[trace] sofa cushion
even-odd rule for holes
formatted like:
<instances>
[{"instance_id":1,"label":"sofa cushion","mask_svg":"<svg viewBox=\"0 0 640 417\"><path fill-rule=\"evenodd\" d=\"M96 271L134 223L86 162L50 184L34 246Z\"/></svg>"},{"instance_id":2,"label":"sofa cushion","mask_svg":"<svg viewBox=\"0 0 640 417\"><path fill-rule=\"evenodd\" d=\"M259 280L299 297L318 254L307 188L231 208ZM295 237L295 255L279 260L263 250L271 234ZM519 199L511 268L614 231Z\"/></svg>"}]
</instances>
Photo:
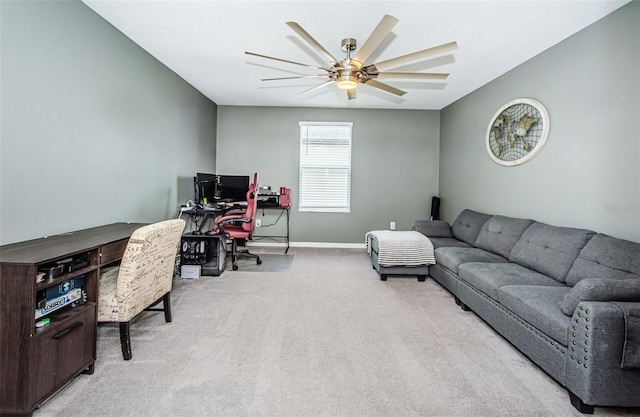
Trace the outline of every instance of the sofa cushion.
<instances>
[{"instance_id":1,"label":"sofa cushion","mask_svg":"<svg viewBox=\"0 0 640 417\"><path fill-rule=\"evenodd\" d=\"M640 279L640 243L614 238L610 236L602 234L597 234L589 241L581 251L567 275L566 281L567 285L572 286L576 285L580 280L587 278L632 279Z\"/></svg>"},{"instance_id":2,"label":"sofa cushion","mask_svg":"<svg viewBox=\"0 0 640 417\"><path fill-rule=\"evenodd\" d=\"M553 278L560 282L564 282L568 272L581 250L596 233L588 230L553 226L538 222L534 222L524 232L511 251L509 260Z\"/></svg>"},{"instance_id":3,"label":"sofa cushion","mask_svg":"<svg viewBox=\"0 0 640 417\"><path fill-rule=\"evenodd\" d=\"M469 247L442 247L434 249L434 253L437 263L445 267L457 275L458 273L460 265L469 262L487 262L506 263L508 260L492 253L477 248Z\"/></svg>"},{"instance_id":4,"label":"sofa cushion","mask_svg":"<svg viewBox=\"0 0 640 417\"><path fill-rule=\"evenodd\" d=\"M426 236L430 238L452 238L451 228L447 222L443 221L416 220L412 229L421 233Z\"/></svg>"},{"instance_id":5,"label":"sofa cushion","mask_svg":"<svg viewBox=\"0 0 640 417\"><path fill-rule=\"evenodd\" d=\"M526 219L514 218L496 215L487 221L483 226L479 234L474 246L495 253L504 257L508 258L512 249L523 233L531 224L534 220Z\"/></svg>"},{"instance_id":6,"label":"sofa cushion","mask_svg":"<svg viewBox=\"0 0 640 417\"><path fill-rule=\"evenodd\" d=\"M579 281L564 298L560 305L562 312L570 317L575 310L579 302L584 301L640 301L640 279L629 279L623 280L592 278L586 278Z\"/></svg>"},{"instance_id":7,"label":"sofa cushion","mask_svg":"<svg viewBox=\"0 0 640 417\"><path fill-rule=\"evenodd\" d=\"M497 263L472 262L463 264L458 267L458 274L460 279L468 283L493 299L499 302L498 293L499 288L508 285L528 285L551 286L565 286L555 280L537 272L528 269L514 263Z\"/></svg>"},{"instance_id":8,"label":"sofa cushion","mask_svg":"<svg viewBox=\"0 0 640 417\"><path fill-rule=\"evenodd\" d=\"M571 318L563 314L559 307L560 302L571 289L565 286L508 285L499 289L499 300L502 305L533 326L564 346L568 346L568 336Z\"/></svg>"},{"instance_id":9,"label":"sofa cushion","mask_svg":"<svg viewBox=\"0 0 640 417\"><path fill-rule=\"evenodd\" d=\"M472 246L474 246L480 232L483 226L492 216L487 214L477 212L469 209L464 209L451 226L452 232L452 236Z\"/></svg>"},{"instance_id":10,"label":"sofa cushion","mask_svg":"<svg viewBox=\"0 0 640 417\"><path fill-rule=\"evenodd\" d=\"M434 247L434 248L445 247L471 247L470 245L464 242L452 237L447 238L443 237L429 237Z\"/></svg>"}]
</instances>

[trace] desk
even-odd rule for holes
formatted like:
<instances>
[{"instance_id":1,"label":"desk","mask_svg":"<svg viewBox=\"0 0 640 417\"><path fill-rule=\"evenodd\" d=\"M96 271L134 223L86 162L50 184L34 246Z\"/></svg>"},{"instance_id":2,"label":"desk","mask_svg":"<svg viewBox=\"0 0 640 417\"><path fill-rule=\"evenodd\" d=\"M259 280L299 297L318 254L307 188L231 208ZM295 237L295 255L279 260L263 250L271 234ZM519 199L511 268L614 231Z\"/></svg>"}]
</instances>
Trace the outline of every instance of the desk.
<instances>
[{"instance_id":1,"label":"desk","mask_svg":"<svg viewBox=\"0 0 640 417\"><path fill-rule=\"evenodd\" d=\"M205 228L208 222L223 214L226 210L243 207L231 207L219 206L208 208L197 208L195 206L187 208L181 208L180 217L184 214L190 216L195 226L195 231L189 223L188 227L197 233L202 233L213 228L213 226ZM290 207L285 207L266 205L257 207L257 215L261 212L263 216L266 211L279 211L281 216L286 214L286 235L257 235L256 232L267 227L256 227L252 236L253 241L268 239L286 244L285 255L290 247ZM280 218L279 216L274 224L276 224Z\"/></svg>"},{"instance_id":2,"label":"desk","mask_svg":"<svg viewBox=\"0 0 640 417\"><path fill-rule=\"evenodd\" d=\"M279 236L275 235L258 235L255 233L259 230L263 230L267 227L256 227L252 236L253 240L262 240L267 239L279 242L284 242L286 245L285 254L287 254L290 247L290 207L270 206L264 206L256 208L259 214L262 210L262 213L264 216L265 210L270 211L280 211L279 217L277 218L275 223L272 223L275 225L283 214L286 214L286 235Z\"/></svg>"},{"instance_id":3,"label":"desk","mask_svg":"<svg viewBox=\"0 0 640 417\"><path fill-rule=\"evenodd\" d=\"M211 220L213 220L224 213L228 208L222 206L198 208L195 206L186 208L182 208L178 218L181 218L183 214L190 216L194 224L195 222L195 230L191 227L191 223L189 221L187 227L193 231L200 233L202 233L205 225ZM205 231L211 230L214 225L210 225Z\"/></svg>"},{"instance_id":4,"label":"desk","mask_svg":"<svg viewBox=\"0 0 640 417\"><path fill-rule=\"evenodd\" d=\"M98 279L102 266L119 262L132 232L143 224L116 223L104 226L0 246L0 338L3 352L0 358L0 414L29 414L48 397L81 373L93 373L96 356L97 327L96 318L98 287ZM52 321L42 329L35 326L35 310L37 295L41 291L58 286L66 281L84 275L84 288L88 302L74 308L64 307L46 315ZM88 266L36 283L36 276L39 269L67 258L88 260ZM90 390L85 390L85 396L94 395Z\"/></svg>"}]
</instances>

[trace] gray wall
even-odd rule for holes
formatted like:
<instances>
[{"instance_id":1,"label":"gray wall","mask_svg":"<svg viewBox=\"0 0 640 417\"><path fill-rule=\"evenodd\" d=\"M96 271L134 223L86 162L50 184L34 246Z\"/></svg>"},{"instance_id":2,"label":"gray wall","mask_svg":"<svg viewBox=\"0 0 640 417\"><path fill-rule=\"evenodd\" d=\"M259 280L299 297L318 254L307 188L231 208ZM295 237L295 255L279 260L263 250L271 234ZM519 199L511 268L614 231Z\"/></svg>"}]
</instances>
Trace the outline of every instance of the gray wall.
<instances>
[{"instance_id":1,"label":"gray wall","mask_svg":"<svg viewBox=\"0 0 640 417\"><path fill-rule=\"evenodd\" d=\"M43 1L17 2L1 1L1 61L2 105L0 191L0 239L3 244L120 221L151 222L174 217L179 203L192 195L192 178L195 172L215 170L215 142L216 106L79 1Z\"/></svg>"},{"instance_id":2,"label":"gray wall","mask_svg":"<svg viewBox=\"0 0 640 417\"><path fill-rule=\"evenodd\" d=\"M245 107L218 106L218 121L216 165L219 173L248 175L258 170L260 177L260 184L275 187L286 186L292 189L291 241L298 242L364 243L364 235L368 230L389 229L389 221L396 221L397 230L408 230L416 218L425 218L429 213L431 197L438 192L439 115L437 111L366 110L342 109ZM353 121L352 176L352 202L351 213L301 213L297 211L299 147L299 121ZM265 219L262 223L271 223L271 219Z\"/></svg>"},{"instance_id":3,"label":"gray wall","mask_svg":"<svg viewBox=\"0 0 640 417\"><path fill-rule=\"evenodd\" d=\"M636 0L441 111L440 191L443 217L451 222L466 207L489 213L531 218L552 224L585 228L640 242L640 86L640 3ZM535 158L517 167L502 167L492 161L485 150L485 135L490 119L503 104L520 97L534 98L542 102L549 110L551 131L547 144Z\"/></svg>"}]
</instances>

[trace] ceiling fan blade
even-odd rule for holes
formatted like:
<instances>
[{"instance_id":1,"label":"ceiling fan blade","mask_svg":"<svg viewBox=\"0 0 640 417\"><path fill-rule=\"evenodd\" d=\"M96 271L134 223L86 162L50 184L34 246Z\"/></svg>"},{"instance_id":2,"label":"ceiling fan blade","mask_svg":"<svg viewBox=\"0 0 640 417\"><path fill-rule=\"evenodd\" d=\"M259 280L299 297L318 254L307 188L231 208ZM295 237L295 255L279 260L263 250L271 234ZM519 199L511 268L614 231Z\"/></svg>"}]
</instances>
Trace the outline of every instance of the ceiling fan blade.
<instances>
[{"instance_id":1,"label":"ceiling fan blade","mask_svg":"<svg viewBox=\"0 0 640 417\"><path fill-rule=\"evenodd\" d=\"M266 78L260 80L262 81L269 81L282 80L293 79L312 78L327 77L327 75L325 74L319 74L321 75L317 75L297 76L282 77L272 78Z\"/></svg>"},{"instance_id":2,"label":"ceiling fan blade","mask_svg":"<svg viewBox=\"0 0 640 417\"><path fill-rule=\"evenodd\" d=\"M356 99L356 89L349 89L351 90L346 90L348 98L348 100L351 100Z\"/></svg>"},{"instance_id":3,"label":"ceiling fan blade","mask_svg":"<svg viewBox=\"0 0 640 417\"><path fill-rule=\"evenodd\" d=\"M395 88L386 84L380 82L374 79L368 79L365 83L370 86L383 90L398 96L402 96L407 93L406 92Z\"/></svg>"},{"instance_id":4,"label":"ceiling fan blade","mask_svg":"<svg viewBox=\"0 0 640 417\"><path fill-rule=\"evenodd\" d=\"M385 15L366 41L358 51L355 57L351 61L351 65L361 68L364 63L390 32L397 23L398 23L399 19L390 15Z\"/></svg>"},{"instance_id":5,"label":"ceiling fan blade","mask_svg":"<svg viewBox=\"0 0 640 417\"><path fill-rule=\"evenodd\" d=\"M245 51L245 54L259 57L278 61L297 65L314 68L327 71L331 71L327 68L319 67L318 66L306 64L288 60L283 59L269 56L255 53L247 51Z\"/></svg>"},{"instance_id":6,"label":"ceiling fan blade","mask_svg":"<svg viewBox=\"0 0 640 417\"><path fill-rule=\"evenodd\" d=\"M386 79L395 78L414 79L437 80L443 80L448 78L449 74L445 73L430 73L408 72L379 72L375 78L378 79Z\"/></svg>"},{"instance_id":7,"label":"ceiling fan blade","mask_svg":"<svg viewBox=\"0 0 640 417\"><path fill-rule=\"evenodd\" d=\"M388 69L411 63L417 61L425 59L432 56L446 53L457 49L457 42L451 42L449 43L419 51L394 58L373 64L373 65L377 71L384 71Z\"/></svg>"},{"instance_id":8,"label":"ceiling fan blade","mask_svg":"<svg viewBox=\"0 0 640 417\"><path fill-rule=\"evenodd\" d=\"M325 82L325 83L317 85L309 89L300 92L300 94L304 94L312 92L327 86L335 82L333 80L329 80Z\"/></svg>"},{"instance_id":9,"label":"ceiling fan blade","mask_svg":"<svg viewBox=\"0 0 640 417\"><path fill-rule=\"evenodd\" d=\"M324 56L326 60L330 62L335 63L340 62L321 45L308 33L296 22L286 22L287 25L292 29L322 55Z\"/></svg>"}]
</instances>

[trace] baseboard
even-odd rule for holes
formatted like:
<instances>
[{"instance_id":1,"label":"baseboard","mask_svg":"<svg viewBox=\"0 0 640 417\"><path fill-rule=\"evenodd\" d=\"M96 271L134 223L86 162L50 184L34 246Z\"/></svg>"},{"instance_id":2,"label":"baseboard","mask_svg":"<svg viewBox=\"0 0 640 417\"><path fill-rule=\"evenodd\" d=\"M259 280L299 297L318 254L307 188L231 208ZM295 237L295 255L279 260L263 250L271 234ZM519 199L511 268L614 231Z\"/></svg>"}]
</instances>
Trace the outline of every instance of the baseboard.
<instances>
[{"instance_id":1,"label":"baseboard","mask_svg":"<svg viewBox=\"0 0 640 417\"><path fill-rule=\"evenodd\" d=\"M290 242L290 247L311 248L326 248L349 249L361 249L366 250L366 243L346 243L324 242ZM252 242L248 242L248 246L263 247L286 247L285 243L266 242L254 241Z\"/></svg>"}]
</instances>

